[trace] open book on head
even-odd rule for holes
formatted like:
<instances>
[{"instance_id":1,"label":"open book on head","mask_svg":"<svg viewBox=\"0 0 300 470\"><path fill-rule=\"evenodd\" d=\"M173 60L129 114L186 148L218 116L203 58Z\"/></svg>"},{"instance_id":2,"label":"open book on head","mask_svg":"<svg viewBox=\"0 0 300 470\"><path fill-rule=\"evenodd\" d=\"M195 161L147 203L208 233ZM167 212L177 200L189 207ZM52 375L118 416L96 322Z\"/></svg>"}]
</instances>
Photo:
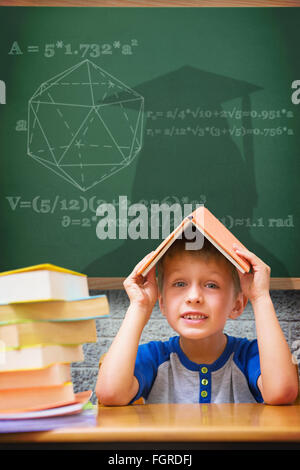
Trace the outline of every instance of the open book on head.
<instances>
[{"instance_id":1,"label":"open book on head","mask_svg":"<svg viewBox=\"0 0 300 470\"><path fill-rule=\"evenodd\" d=\"M241 273L248 273L251 267L248 262L236 254L233 247L235 243L241 247L245 248L243 244L204 206L200 206L188 216L184 218L181 222L156 249L153 253L138 270L138 274L141 274L145 277L152 268L165 253L175 240L181 237L183 233L190 241L186 243L186 248L191 250L200 249L203 245L203 237L207 238ZM197 228L192 234L191 227ZM186 236L188 232L188 237Z\"/></svg>"}]
</instances>

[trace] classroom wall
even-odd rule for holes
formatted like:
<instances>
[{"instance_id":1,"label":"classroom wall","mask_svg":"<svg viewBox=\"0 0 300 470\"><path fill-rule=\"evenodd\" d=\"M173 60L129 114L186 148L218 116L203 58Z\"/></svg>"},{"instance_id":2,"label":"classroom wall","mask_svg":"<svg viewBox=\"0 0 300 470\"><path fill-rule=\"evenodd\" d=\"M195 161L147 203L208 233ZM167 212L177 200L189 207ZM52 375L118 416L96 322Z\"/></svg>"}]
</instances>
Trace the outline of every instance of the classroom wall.
<instances>
[{"instance_id":1,"label":"classroom wall","mask_svg":"<svg viewBox=\"0 0 300 470\"><path fill-rule=\"evenodd\" d=\"M127 293L123 290L100 291L92 290L89 295L106 294L110 305L110 317L101 319L96 321L98 338L97 343L93 343L84 345L84 354L85 358L84 362L78 363L72 365L72 377L75 393L86 390L94 390L97 378L99 359L108 349L121 324L129 304ZM294 351L299 350L297 356L300 362L300 344L297 346L295 342L300 340L300 290L272 290L271 295L277 314L278 319L290 347ZM157 304L154 309L151 317L143 332L140 343L142 344L151 340L166 340L171 336L176 335L162 315ZM229 320L224 331L230 335L254 339L256 335L254 316L251 304L248 304L245 310L240 318L236 320ZM95 404L96 400L94 392L91 399Z\"/></svg>"}]
</instances>

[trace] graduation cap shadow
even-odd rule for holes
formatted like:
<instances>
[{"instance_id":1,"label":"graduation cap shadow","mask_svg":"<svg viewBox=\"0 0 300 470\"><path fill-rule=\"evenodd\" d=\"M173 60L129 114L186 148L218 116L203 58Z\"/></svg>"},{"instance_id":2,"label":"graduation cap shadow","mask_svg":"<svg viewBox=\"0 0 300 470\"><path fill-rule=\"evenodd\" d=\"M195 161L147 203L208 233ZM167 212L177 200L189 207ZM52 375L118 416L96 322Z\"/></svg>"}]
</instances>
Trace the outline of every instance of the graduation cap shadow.
<instances>
[{"instance_id":1,"label":"graduation cap shadow","mask_svg":"<svg viewBox=\"0 0 300 470\"><path fill-rule=\"evenodd\" d=\"M145 124L143 146L138 156L135 179L129 199L131 204L146 201L189 202L194 201L203 202L214 215L220 218L230 216L232 220L252 218L258 199L256 187L253 139L252 132L239 137L240 146L232 134L234 128L252 129L251 108L251 94L262 90L262 88L247 82L204 71L191 66L185 66L136 86L134 90L145 98ZM132 240L128 238L122 245L86 266L85 271L89 276L112 277L126 277L136 264L150 251L156 248L161 240ZM232 232L252 251L270 265L278 277L288 277L287 270L277 257L253 238L248 226L231 227ZM229 101L238 99L242 113L239 120L230 123L222 105ZM179 111L185 110L184 120ZM108 97L106 105L114 98ZM201 195L205 195L205 200L201 200ZM214 135L220 129L220 135ZM130 107L130 101L125 106Z\"/></svg>"}]
</instances>

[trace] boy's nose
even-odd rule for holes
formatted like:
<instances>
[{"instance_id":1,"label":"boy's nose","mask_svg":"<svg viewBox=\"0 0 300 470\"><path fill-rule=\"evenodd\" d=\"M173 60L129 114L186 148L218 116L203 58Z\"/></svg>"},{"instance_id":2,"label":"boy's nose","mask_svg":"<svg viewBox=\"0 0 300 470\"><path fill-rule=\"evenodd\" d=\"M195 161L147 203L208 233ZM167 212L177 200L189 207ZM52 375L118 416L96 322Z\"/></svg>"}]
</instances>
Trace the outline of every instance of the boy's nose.
<instances>
[{"instance_id":1,"label":"boy's nose","mask_svg":"<svg viewBox=\"0 0 300 470\"><path fill-rule=\"evenodd\" d=\"M203 300L203 295L201 289L196 287L190 287L192 288L188 291L187 300L188 303L201 303Z\"/></svg>"}]
</instances>

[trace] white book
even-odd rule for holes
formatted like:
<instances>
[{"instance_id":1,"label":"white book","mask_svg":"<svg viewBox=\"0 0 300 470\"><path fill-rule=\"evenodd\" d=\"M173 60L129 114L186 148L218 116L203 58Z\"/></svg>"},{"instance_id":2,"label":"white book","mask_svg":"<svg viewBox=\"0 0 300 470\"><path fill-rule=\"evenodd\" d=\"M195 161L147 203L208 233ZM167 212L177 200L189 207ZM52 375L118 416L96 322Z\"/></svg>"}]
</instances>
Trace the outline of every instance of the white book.
<instances>
[{"instance_id":1,"label":"white book","mask_svg":"<svg viewBox=\"0 0 300 470\"><path fill-rule=\"evenodd\" d=\"M84 297L88 297L89 293L88 287L87 276L82 274L49 264L42 264L34 266L0 273L0 303L25 302L47 300L72 300Z\"/></svg>"},{"instance_id":2,"label":"white book","mask_svg":"<svg viewBox=\"0 0 300 470\"><path fill-rule=\"evenodd\" d=\"M0 358L0 373L6 371L28 370L33 369L42 368L55 363L67 363L80 362L84 360L84 357L82 345L72 346L50 345L44 346L40 345L33 347L25 347L21 349L2 351Z\"/></svg>"}]
</instances>

